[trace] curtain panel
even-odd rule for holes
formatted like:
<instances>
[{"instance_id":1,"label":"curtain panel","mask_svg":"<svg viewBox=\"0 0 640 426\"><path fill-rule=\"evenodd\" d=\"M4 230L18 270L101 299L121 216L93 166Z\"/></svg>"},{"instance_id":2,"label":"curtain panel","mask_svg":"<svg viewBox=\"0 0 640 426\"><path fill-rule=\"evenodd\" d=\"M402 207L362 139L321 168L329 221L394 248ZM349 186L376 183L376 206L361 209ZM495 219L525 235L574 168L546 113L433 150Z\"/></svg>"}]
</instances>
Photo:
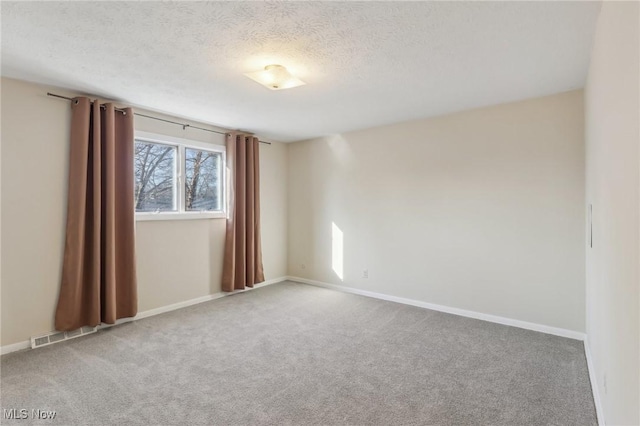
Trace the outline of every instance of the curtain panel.
<instances>
[{"instance_id":1,"label":"curtain panel","mask_svg":"<svg viewBox=\"0 0 640 426\"><path fill-rule=\"evenodd\" d=\"M95 326L103 322L112 324L119 318L136 316L137 310L137 294L135 248L134 168L134 115L131 108L117 109L110 103L102 104L81 96L72 101L66 234L61 284L55 319L56 330L74 330L84 326Z\"/></svg>"},{"instance_id":2,"label":"curtain panel","mask_svg":"<svg viewBox=\"0 0 640 426\"><path fill-rule=\"evenodd\" d=\"M260 208L259 139L249 135L235 133L226 135L226 151L228 194L226 233L222 285L222 290L226 292L243 289L264 281L264 276L261 245Z\"/></svg>"}]
</instances>

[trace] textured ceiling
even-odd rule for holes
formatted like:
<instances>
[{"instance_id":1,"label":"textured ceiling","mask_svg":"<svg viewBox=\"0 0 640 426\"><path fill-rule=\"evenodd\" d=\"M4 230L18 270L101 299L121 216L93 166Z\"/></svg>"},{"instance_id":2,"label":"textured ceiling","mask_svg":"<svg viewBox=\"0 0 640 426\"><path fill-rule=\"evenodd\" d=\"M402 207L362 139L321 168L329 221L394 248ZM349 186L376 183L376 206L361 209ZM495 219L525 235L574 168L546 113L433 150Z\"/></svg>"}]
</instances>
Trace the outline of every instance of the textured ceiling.
<instances>
[{"instance_id":1,"label":"textured ceiling","mask_svg":"<svg viewBox=\"0 0 640 426\"><path fill-rule=\"evenodd\" d=\"M584 87L590 50L600 3L591 2L135 2L1 2L2 21L2 75L62 87L119 100L138 106L226 127L252 131L264 138L292 141L554 93ZM308 83L292 90L269 91L242 75L273 63L282 64Z\"/></svg>"}]
</instances>

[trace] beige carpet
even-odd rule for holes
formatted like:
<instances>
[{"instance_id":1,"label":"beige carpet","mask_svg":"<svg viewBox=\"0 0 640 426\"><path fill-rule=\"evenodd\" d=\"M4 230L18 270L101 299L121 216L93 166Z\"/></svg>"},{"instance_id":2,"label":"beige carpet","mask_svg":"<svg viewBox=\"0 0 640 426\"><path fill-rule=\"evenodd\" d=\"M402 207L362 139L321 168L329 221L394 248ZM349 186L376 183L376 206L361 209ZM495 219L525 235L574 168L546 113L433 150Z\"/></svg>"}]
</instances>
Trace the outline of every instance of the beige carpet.
<instances>
[{"instance_id":1,"label":"beige carpet","mask_svg":"<svg viewBox=\"0 0 640 426\"><path fill-rule=\"evenodd\" d=\"M458 425L594 425L596 420L582 342L374 299L293 283L281 283L101 331L96 334L35 350L2 356L1 408L56 410L55 419L35 423L67 425L190 424L240 425L426 424ZM31 424L33 419L14 421L3 419L2 424Z\"/></svg>"}]
</instances>

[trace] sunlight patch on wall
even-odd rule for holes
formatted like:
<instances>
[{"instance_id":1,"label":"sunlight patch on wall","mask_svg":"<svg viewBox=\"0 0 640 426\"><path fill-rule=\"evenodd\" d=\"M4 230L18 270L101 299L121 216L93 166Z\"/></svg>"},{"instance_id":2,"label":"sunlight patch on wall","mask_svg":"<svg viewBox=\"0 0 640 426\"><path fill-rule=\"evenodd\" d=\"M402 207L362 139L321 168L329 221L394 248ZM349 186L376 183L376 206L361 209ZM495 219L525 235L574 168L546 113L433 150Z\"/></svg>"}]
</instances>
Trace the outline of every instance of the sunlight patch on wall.
<instances>
[{"instance_id":1,"label":"sunlight patch on wall","mask_svg":"<svg viewBox=\"0 0 640 426\"><path fill-rule=\"evenodd\" d=\"M344 249L343 240L343 232L337 227L335 223L332 223L332 269L341 280L343 280L343 253Z\"/></svg>"}]
</instances>

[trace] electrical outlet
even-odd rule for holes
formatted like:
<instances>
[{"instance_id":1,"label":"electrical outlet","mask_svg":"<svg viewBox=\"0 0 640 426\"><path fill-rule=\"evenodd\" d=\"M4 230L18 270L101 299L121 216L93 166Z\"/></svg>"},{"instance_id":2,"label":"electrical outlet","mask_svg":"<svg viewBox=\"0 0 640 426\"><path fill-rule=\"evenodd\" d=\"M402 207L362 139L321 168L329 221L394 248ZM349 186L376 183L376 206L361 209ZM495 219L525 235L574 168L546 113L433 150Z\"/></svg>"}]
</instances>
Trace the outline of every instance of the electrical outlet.
<instances>
[{"instance_id":1,"label":"electrical outlet","mask_svg":"<svg viewBox=\"0 0 640 426\"><path fill-rule=\"evenodd\" d=\"M369 275L368 269L364 269L366 270L363 270L362 278L368 279Z\"/></svg>"},{"instance_id":2,"label":"electrical outlet","mask_svg":"<svg viewBox=\"0 0 640 426\"><path fill-rule=\"evenodd\" d=\"M300 269L304 270L306 269L306 265L303 263L301 264L300 265Z\"/></svg>"}]
</instances>

